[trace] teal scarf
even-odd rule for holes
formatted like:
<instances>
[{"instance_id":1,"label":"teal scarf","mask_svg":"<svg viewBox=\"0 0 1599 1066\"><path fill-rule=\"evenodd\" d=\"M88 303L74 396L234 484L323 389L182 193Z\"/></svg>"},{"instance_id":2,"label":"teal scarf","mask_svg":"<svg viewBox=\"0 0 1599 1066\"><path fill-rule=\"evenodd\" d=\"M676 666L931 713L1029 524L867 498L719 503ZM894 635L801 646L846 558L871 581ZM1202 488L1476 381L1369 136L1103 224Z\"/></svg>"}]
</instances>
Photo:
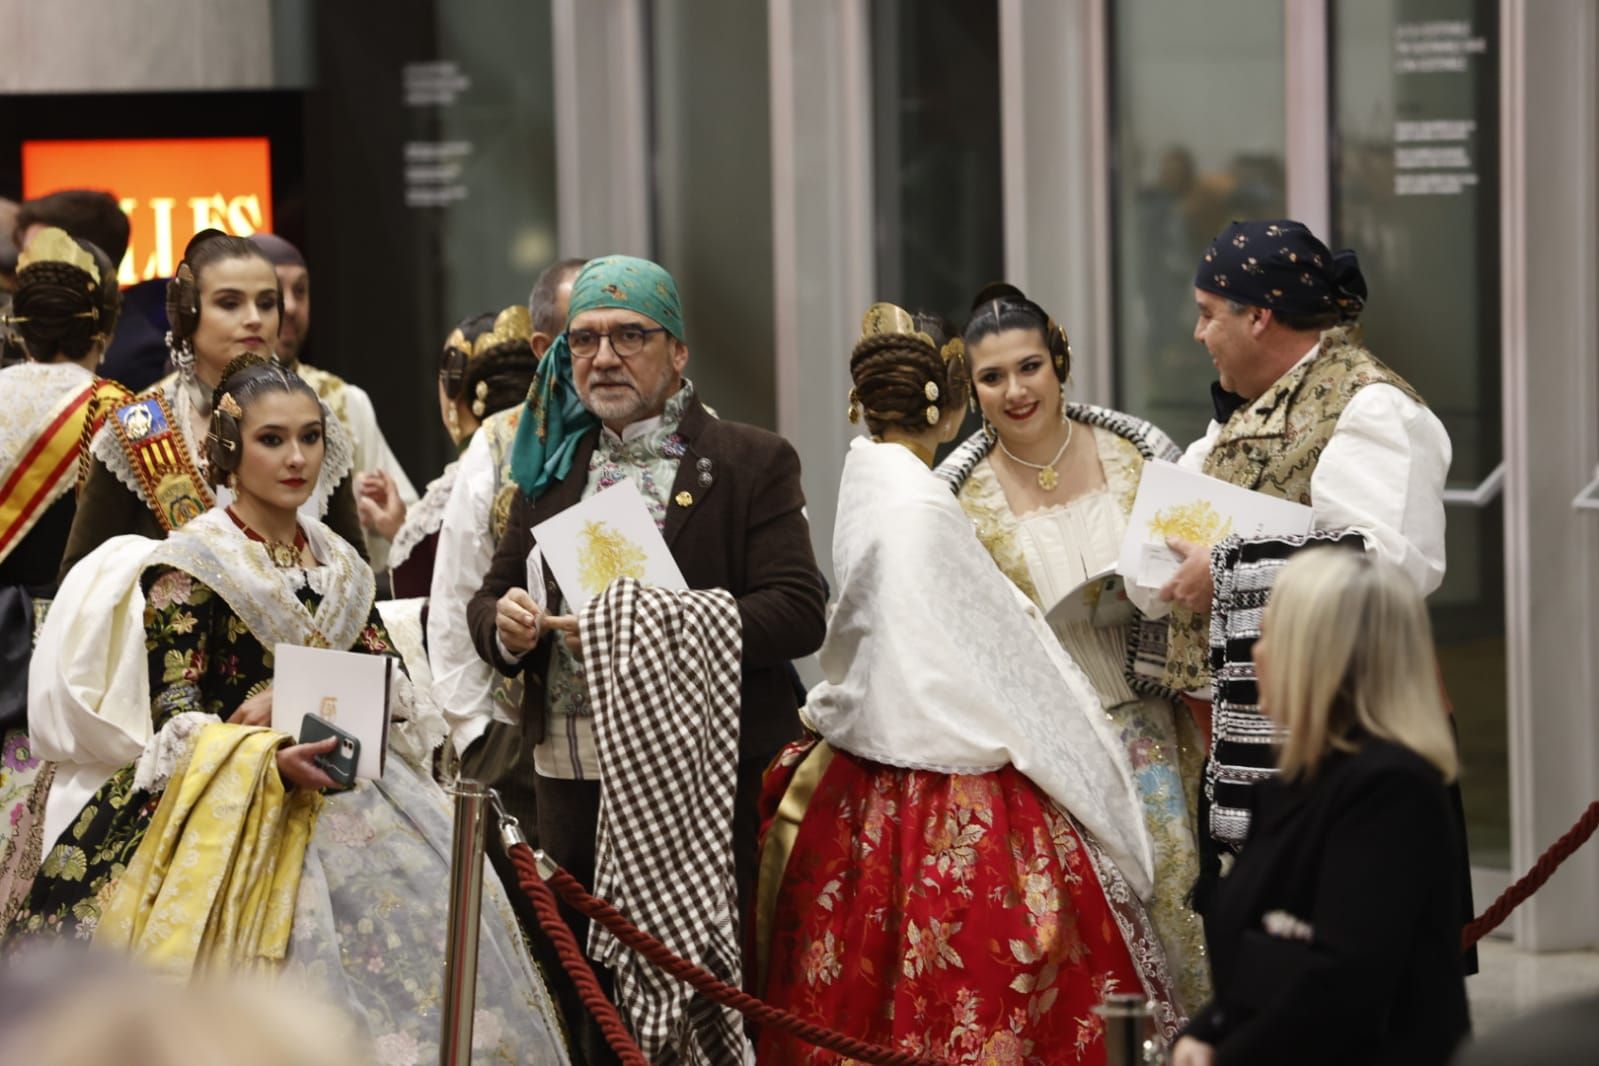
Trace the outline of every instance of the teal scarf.
<instances>
[{"instance_id":1,"label":"teal scarf","mask_svg":"<svg viewBox=\"0 0 1599 1066\"><path fill-rule=\"evenodd\" d=\"M575 451L583 435L598 421L580 401L573 380L571 355L564 330L541 360L527 399L527 414L520 421L512 446L511 477L530 501L570 473ZM589 261L574 281L567 322L586 311L598 309L628 309L650 317L678 340L684 339L681 308L675 282L665 269L651 261L625 256L608 256Z\"/></svg>"}]
</instances>

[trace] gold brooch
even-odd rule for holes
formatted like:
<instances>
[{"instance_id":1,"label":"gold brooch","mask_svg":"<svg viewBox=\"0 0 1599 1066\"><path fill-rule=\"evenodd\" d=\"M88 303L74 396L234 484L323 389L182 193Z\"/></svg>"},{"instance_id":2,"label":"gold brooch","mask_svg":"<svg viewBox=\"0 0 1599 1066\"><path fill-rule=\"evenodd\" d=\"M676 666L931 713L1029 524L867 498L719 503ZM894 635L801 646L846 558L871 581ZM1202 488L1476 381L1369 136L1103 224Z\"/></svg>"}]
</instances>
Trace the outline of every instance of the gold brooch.
<instances>
[{"instance_id":1,"label":"gold brooch","mask_svg":"<svg viewBox=\"0 0 1599 1066\"><path fill-rule=\"evenodd\" d=\"M680 507L686 508L692 505L694 501L692 495L686 491L680 491L674 498L675 504Z\"/></svg>"}]
</instances>

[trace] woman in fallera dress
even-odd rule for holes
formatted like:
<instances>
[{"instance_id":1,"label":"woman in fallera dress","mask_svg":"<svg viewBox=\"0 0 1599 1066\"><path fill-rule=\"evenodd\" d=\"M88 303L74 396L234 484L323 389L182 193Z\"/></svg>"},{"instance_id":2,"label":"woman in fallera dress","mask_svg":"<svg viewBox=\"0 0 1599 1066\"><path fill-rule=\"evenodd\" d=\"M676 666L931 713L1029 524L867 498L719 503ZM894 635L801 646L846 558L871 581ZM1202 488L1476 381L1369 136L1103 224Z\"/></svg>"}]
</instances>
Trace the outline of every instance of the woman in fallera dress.
<instances>
[{"instance_id":1,"label":"woman in fallera dress","mask_svg":"<svg viewBox=\"0 0 1599 1066\"><path fill-rule=\"evenodd\" d=\"M212 394L229 362L242 355L273 356L281 314L281 294L272 264L254 243L213 230L202 231L190 241L166 295L174 373L114 412L90 444L92 458L61 563L62 577L79 560L111 537L131 533L158 538L232 497L226 486L213 487L206 477L204 447ZM350 479L354 452L348 432L337 419L329 418L322 473L302 508L307 518L325 520L332 530L366 555Z\"/></svg>"},{"instance_id":2,"label":"woman in fallera dress","mask_svg":"<svg viewBox=\"0 0 1599 1066\"><path fill-rule=\"evenodd\" d=\"M36 746L60 767L45 813L46 856L31 893L7 931L7 951L19 954L66 938L126 952L179 977L216 969L270 969L345 1008L366 1030L379 1062L412 1063L437 1058L450 846L449 801L426 772L431 754L444 735L443 717L399 680L383 776L323 797L333 783L312 759L331 743L303 744L270 729L274 646L285 643L394 655L373 604L374 576L352 546L300 510L318 482L328 418L310 385L262 356L245 356L221 374L207 436L207 468L232 502L194 518L163 540L117 537L83 559L68 575L40 637L29 697ZM479 1050L505 1061L566 1061L550 1001L526 952L499 881L487 874L477 997Z\"/></svg>"},{"instance_id":3,"label":"woman in fallera dress","mask_svg":"<svg viewBox=\"0 0 1599 1066\"><path fill-rule=\"evenodd\" d=\"M1129 415L1067 400L1072 355L1065 331L1016 288L999 283L981 292L963 334L976 402L985 426L940 465L939 472L953 487L978 536L1002 571L1041 609L1048 612L1075 586L1114 567L1145 460L1178 458L1178 451L1162 431ZM1186 1015L1209 997L1210 987L1202 924L1186 899L1198 875L1196 825L1197 790L1205 756L1204 739L1186 709L1152 682L1137 682L1128 669L1129 642L1135 635L1136 621L1099 626L1077 620L1051 623L1059 642L1089 677L1102 708L1115 724L1132 764L1155 857L1155 886L1149 909L1166 955L1181 1012Z\"/></svg>"},{"instance_id":4,"label":"woman in fallera dress","mask_svg":"<svg viewBox=\"0 0 1599 1066\"><path fill-rule=\"evenodd\" d=\"M872 437L853 441L842 476L833 553L837 599L819 661L826 679L810 692L804 713L821 740L790 746L768 772L756 921L758 976L768 1001L861 1038L957 1063L1104 1062L1103 1026L1093 1009L1111 991L1154 997L1166 1032L1174 1031L1175 1017L1157 943L1139 898L1150 891L1151 853L1127 755L1087 679L1066 655L1038 612L992 563L946 485L930 471L934 448L957 432L968 388L958 341L946 347L935 323L882 303L868 311L863 336L851 355L851 416L864 419ZM837 1056L766 1030L758 1052L761 1063L836 1063Z\"/></svg>"},{"instance_id":5,"label":"woman in fallera dress","mask_svg":"<svg viewBox=\"0 0 1599 1066\"><path fill-rule=\"evenodd\" d=\"M52 227L38 231L19 260L18 285L11 311L0 324L14 331L28 359L0 371L0 532L0 927L26 894L40 858L43 801L53 772L32 752L26 729L28 670L33 634L55 592L63 545L75 513L87 442L111 409L131 398L124 388L95 374L120 311L120 293L109 257L97 247Z\"/></svg>"}]
</instances>

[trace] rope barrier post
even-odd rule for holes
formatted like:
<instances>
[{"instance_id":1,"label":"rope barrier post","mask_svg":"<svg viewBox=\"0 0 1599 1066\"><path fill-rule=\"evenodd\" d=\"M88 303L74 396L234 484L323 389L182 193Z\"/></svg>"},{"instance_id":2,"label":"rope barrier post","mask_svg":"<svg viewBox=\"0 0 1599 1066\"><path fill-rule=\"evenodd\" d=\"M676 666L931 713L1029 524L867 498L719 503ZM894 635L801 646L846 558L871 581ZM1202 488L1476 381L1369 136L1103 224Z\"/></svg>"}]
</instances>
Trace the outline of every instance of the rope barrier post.
<instances>
[{"instance_id":1,"label":"rope barrier post","mask_svg":"<svg viewBox=\"0 0 1599 1066\"><path fill-rule=\"evenodd\" d=\"M451 862L449 907L440 1044L440 1066L470 1066L478 959L486 821L491 791L478 782L457 777L448 789L455 799Z\"/></svg>"},{"instance_id":2,"label":"rope barrier post","mask_svg":"<svg viewBox=\"0 0 1599 1066\"><path fill-rule=\"evenodd\" d=\"M1104 1037L1107 1066L1143 1066L1161 1061L1159 1044L1153 1035L1154 1005L1143 996L1134 994L1111 994L1093 1011L1104 1019Z\"/></svg>"}]
</instances>

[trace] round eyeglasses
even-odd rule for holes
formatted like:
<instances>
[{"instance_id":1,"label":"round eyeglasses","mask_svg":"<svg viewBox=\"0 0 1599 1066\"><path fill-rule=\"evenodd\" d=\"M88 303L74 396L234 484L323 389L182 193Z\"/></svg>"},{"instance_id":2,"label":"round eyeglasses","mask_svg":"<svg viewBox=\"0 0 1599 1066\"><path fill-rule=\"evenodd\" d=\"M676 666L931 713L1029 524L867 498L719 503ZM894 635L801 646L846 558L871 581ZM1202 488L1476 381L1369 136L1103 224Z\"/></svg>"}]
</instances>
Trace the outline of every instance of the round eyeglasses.
<instances>
[{"instance_id":1,"label":"round eyeglasses","mask_svg":"<svg viewBox=\"0 0 1599 1066\"><path fill-rule=\"evenodd\" d=\"M574 358L587 360L597 356L602 339L608 339L612 350L617 357L624 359L639 354L652 334L668 332L664 327L644 327L623 325L606 332L584 329L567 331L567 344Z\"/></svg>"}]
</instances>

